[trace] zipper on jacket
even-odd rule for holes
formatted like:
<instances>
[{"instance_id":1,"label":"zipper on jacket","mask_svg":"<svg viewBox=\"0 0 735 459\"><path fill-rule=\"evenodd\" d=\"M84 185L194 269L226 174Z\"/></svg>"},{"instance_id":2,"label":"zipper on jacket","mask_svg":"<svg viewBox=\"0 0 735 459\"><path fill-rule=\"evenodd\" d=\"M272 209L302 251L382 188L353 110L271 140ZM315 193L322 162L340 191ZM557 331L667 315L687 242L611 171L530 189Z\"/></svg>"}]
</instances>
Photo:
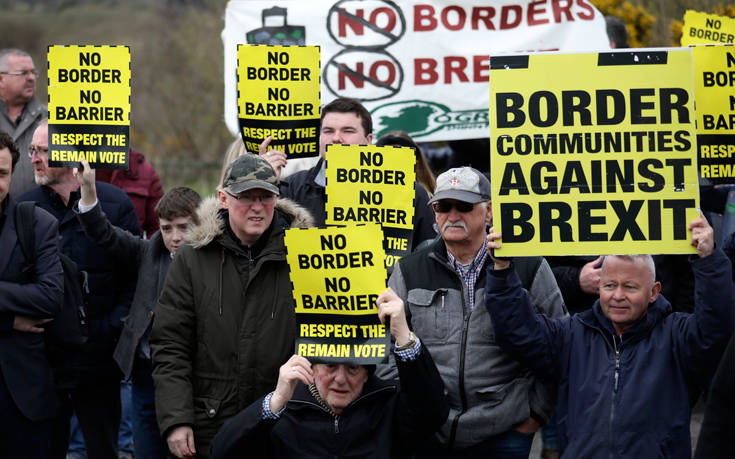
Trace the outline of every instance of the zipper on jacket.
<instances>
[{"instance_id":1,"label":"zipper on jacket","mask_svg":"<svg viewBox=\"0 0 735 459\"><path fill-rule=\"evenodd\" d=\"M338 418L334 418L334 425L335 433L338 434L339 432L339 420Z\"/></svg>"},{"instance_id":2,"label":"zipper on jacket","mask_svg":"<svg viewBox=\"0 0 735 459\"><path fill-rule=\"evenodd\" d=\"M614 432L615 405L616 401L616 395L618 390L618 386L620 370L620 348L622 345L622 337L621 339L620 346L618 346L618 338L616 334L613 334L613 347L615 355L615 359L614 382L611 400L610 423L609 432L610 456L612 459L615 455L614 440L615 439Z\"/></svg>"},{"instance_id":3,"label":"zipper on jacket","mask_svg":"<svg viewBox=\"0 0 735 459\"><path fill-rule=\"evenodd\" d=\"M223 275L223 269L225 262L225 250L222 246L221 253L221 260L218 285L219 289L219 314L221 317L223 313L222 304L222 293L223 279L222 281Z\"/></svg>"},{"instance_id":4,"label":"zipper on jacket","mask_svg":"<svg viewBox=\"0 0 735 459\"><path fill-rule=\"evenodd\" d=\"M467 398L464 383L464 373L469 323L471 312L468 313L465 301L465 285L462 279L456 272L452 270L459 279L460 291L462 300L463 322L460 353L459 376L458 386L459 386L461 405L461 411L455 417L452 424L449 441L449 450L453 449L455 439L459 421L459 417L467 411Z\"/></svg>"}]
</instances>

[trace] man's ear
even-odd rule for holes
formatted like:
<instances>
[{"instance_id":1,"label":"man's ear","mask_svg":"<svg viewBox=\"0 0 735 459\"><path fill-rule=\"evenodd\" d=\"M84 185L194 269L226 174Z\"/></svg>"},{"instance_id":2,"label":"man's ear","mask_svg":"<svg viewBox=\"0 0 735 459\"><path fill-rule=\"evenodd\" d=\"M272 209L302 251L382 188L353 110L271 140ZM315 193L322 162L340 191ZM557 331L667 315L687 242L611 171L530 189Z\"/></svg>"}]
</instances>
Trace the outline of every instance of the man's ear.
<instances>
[{"instance_id":1,"label":"man's ear","mask_svg":"<svg viewBox=\"0 0 735 459\"><path fill-rule=\"evenodd\" d=\"M649 303L653 303L657 298L661 290L661 283L659 282L655 282L653 286L651 291L651 295L649 301Z\"/></svg>"},{"instance_id":2,"label":"man's ear","mask_svg":"<svg viewBox=\"0 0 735 459\"><path fill-rule=\"evenodd\" d=\"M218 190L218 197L220 201L221 205L223 209L228 209L227 197L225 193L221 190Z\"/></svg>"},{"instance_id":3,"label":"man's ear","mask_svg":"<svg viewBox=\"0 0 735 459\"><path fill-rule=\"evenodd\" d=\"M371 133L366 136L368 145L372 145L373 143L373 134Z\"/></svg>"}]
</instances>

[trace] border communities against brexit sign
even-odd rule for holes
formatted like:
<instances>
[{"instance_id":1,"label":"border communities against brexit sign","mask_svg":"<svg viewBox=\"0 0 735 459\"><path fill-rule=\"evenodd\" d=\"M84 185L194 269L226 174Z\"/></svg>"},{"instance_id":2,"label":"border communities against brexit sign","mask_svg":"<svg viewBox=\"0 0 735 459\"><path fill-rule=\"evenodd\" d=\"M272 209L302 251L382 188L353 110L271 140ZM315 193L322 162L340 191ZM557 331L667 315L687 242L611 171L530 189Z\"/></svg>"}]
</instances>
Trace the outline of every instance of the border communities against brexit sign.
<instances>
[{"instance_id":1,"label":"border communities against brexit sign","mask_svg":"<svg viewBox=\"0 0 735 459\"><path fill-rule=\"evenodd\" d=\"M566 255L632 253L692 253L696 250L689 245L688 223L697 216L698 189L691 49L674 49L568 54L537 54L491 58L490 99L492 202L495 228L502 233L503 248L497 254L504 256L531 255Z\"/></svg>"},{"instance_id":2,"label":"border communities against brexit sign","mask_svg":"<svg viewBox=\"0 0 735 459\"><path fill-rule=\"evenodd\" d=\"M350 225L345 227L290 229L286 231L285 240L299 332L296 343L296 353L307 358L313 362L375 364L387 361L390 339L385 325L380 323L375 302L382 291L386 288L385 255L382 246L382 232L379 225L370 223L363 225Z\"/></svg>"},{"instance_id":3,"label":"border communities against brexit sign","mask_svg":"<svg viewBox=\"0 0 735 459\"><path fill-rule=\"evenodd\" d=\"M326 225L340 225L372 222L381 224L385 236L384 243L386 254L386 268L391 272L394 265L401 257L410 253L412 242L414 214L415 155L412 149L405 147L362 145L329 145L326 152Z\"/></svg>"},{"instance_id":4,"label":"border communities against brexit sign","mask_svg":"<svg viewBox=\"0 0 735 459\"><path fill-rule=\"evenodd\" d=\"M84 157L94 169L127 169L129 157L130 93L131 63L130 52L128 46L48 46L49 167L78 167L80 157Z\"/></svg>"},{"instance_id":5,"label":"border communities against brexit sign","mask_svg":"<svg viewBox=\"0 0 735 459\"><path fill-rule=\"evenodd\" d=\"M318 46L287 46L239 45L237 49L238 64L237 71L238 106L240 131L246 150L257 153L262 142L270 135L272 140L268 148L282 151L290 158L318 156L318 133L320 118L320 55Z\"/></svg>"}]
</instances>

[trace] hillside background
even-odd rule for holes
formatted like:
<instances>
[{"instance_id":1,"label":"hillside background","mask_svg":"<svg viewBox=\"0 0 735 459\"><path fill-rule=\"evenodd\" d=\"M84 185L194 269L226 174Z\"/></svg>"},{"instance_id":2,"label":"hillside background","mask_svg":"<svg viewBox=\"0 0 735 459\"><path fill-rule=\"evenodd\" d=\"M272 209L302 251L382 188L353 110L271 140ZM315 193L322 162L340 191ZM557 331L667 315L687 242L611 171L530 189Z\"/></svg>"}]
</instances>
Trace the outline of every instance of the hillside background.
<instances>
[{"instance_id":1,"label":"hillside background","mask_svg":"<svg viewBox=\"0 0 735 459\"><path fill-rule=\"evenodd\" d=\"M181 185L192 186L206 195L213 190L219 175L223 154L232 139L223 122L223 48L220 35L224 25L225 0L118 0L96 1L70 0L42 0L30 1L0 0L0 48L13 47L24 49L32 55L39 70L37 95L42 102L47 100L45 57L48 44L88 44L129 45L132 53L132 113L131 139L133 147L146 155L161 175L165 189ZM686 9L732 14L733 7L713 0L591 0L603 13L616 15L625 20L633 37L632 44L642 46L668 46L678 41L676 20L680 22Z\"/></svg>"}]
</instances>

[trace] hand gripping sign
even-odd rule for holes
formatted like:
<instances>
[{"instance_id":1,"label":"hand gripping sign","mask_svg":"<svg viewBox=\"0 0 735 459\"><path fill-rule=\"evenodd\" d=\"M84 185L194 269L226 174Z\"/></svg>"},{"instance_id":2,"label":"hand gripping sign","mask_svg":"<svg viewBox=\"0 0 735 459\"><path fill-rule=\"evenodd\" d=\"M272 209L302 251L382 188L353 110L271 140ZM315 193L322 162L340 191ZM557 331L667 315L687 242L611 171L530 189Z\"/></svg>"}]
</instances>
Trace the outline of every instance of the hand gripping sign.
<instances>
[{"instance_id":1,"label":"hand gripping sign","mask_svg":"<svg viewBox=\"0 0 735 459\"><path fill-rule=\"evenodd\" d=\"M307 358L312 362L373 364L387 362L389 339L386 326L379 322L375 301L386 286L384 263L385 255L382 246L382 232L378 224L369 224L327 228L291 229L286 231L285 241L299 332L296 344L296 353Z\"/></svg>"},{"instance_id":2,"label":"hand gripping sign","mask_svg":"<svg viewBox=\"0 0 735 459\"><path fill-rule=\"evenodd\" d=\"M693 53L697 128L697 139L700 176L709 180L715 184L735 184L735 45L697 45L692 48Z\"/></svg>"},{"instance_id":3,"label":"hand gripping sign","mask_svg":"<svg viewBox=\"0 0 735 459\"><path fill-rule=\"evenodd\" d=\"M618 254L633 253L693 253L686 225L697 216L698 190L691 49L676 49L568 54L543 54L491 57L490 98L492 205L494 227L502 236L501 256Z\"/></svg>"},{"instance_id":4,"label":"hand gripping sign","mask_svg":"<svg viewBox=\"0 0 735 459\"><path fill-rule=\"evenodd\" d=\"M319 46L290 46L238 45L238 102L240 131L247 151L258 153L261 142L271 135L272 140L268 148L282 151L290 158L318 156L320 92Z\"/></svg>"},{"instance_id":5,"label":"hand gripping sign","mask_svg":"<svg viewBox=\"0 0 735 459\"><path fill-rule=\"evenodd\" d=\"M414 213L415 154L411 148L388 146L381 147L362 145L330 145L326 152L327 165L326 170L326 224L333 225L373 222L381 224L385 235L386 267L391 271L396 261L411 251Z\"/></svg>"},{"instance_id":6,"label":"hand gripping sign","mask_svg":"<svg viewBox=\"0 0 735 459\"><path fill-rule=\"evenodd\" d=\"M85 158L93 168L108 169L127 169L129 159L130 91L130 49L126 46L48 46L49 167L78 167L80 157Z\"/></svg>"}]
</instances>

